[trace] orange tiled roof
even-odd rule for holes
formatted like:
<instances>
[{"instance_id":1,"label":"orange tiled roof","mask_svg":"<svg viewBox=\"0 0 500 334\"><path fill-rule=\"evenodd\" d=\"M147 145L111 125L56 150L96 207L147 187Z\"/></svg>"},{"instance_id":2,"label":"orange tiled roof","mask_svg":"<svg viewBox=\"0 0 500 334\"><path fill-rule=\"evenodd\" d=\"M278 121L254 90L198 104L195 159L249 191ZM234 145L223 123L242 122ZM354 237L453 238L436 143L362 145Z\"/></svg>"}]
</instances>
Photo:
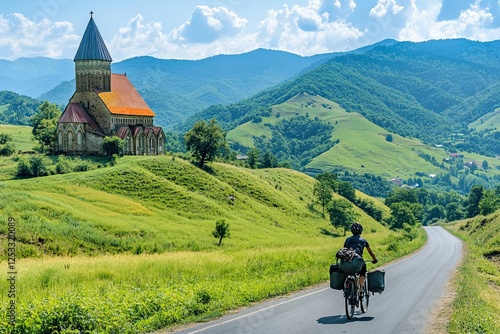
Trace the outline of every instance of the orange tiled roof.
<instances>
[{"instance_id":1,"label":"orange tiled roof","mask_svg":"<svg viewBox=\"0 0 500 334\"><path fill-rule=\"evenodd\" d=\"M98 95L105 104L112 114L132 116L143 116L154 117L155 114L149 107L125 75L117 74L111 74L111 92L99 92Z\"/></svg>"}]
</instances>

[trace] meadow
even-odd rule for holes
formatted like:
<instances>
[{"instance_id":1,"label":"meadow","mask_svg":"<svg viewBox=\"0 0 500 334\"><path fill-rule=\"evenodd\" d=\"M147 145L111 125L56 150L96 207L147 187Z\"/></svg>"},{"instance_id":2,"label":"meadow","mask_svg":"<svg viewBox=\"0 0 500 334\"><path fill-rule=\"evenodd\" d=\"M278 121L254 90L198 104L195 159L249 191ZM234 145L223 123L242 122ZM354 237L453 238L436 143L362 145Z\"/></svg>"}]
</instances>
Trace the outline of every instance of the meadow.
<instances>
[{"instance_id":1,"label":"meadow","mask_svg":"<svg viewBox=\"0 0 500 334\"><path fill-rule=\"evenodd\" d=\"M485 217L479 217L447 225L446 228L464 240L466 244L466 251L463 263L454 279L454 285L456 289L456 296L453 303L453 312L447 329L447 333L498 333L500 329L500 246L500 211Z\"/></svg>"},{"instance_id":2,"label":"meadow","mask_svg":"<svg viewBox=\"0 0 500 334\"><path fill-rule=\"evenodd\" d=\"M286 169L246 169L221 163L211 163L206 170L201 170L189 162L172 156L120 158L115 166L99 168L92 171L21 180L0 181L0 220L6 222L10 216L16 220L17 275L16 280L16 325L11 326L7 317L0 319L0 333L145 333L162 328L215 317L242 306L328 280L328 268L344 240L343 231L333 228L311 196L314 179L301 173ZM359 210L359 221L365 226L365 237L370 240L379 258L385 263L418 249L424 242L423 230L412 240L389 230ZM231 238L224 238L221 247L211 233L220 218L230 224ZM0 282L1 315L7 313L9 282L5 279ZM5 223L0 226L0 236L9 233ZM3 242L0 249L6 259L6 246ZM0 265L7 273L7 263L5 259Z\"/></svg>"}]
</instances>

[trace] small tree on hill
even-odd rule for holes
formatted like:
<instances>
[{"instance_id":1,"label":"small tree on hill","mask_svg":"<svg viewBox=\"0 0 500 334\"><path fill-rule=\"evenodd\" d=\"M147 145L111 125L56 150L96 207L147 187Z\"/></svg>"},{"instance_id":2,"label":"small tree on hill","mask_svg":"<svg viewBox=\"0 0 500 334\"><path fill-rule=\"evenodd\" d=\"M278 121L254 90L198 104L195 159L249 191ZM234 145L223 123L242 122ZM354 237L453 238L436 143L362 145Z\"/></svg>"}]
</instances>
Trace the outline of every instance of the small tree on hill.
<instances>
[{"instance_id":1,"label":"small tree on hill","mask_svg":"<svg viewBox=\"0 0 500 334\"><path fill-rule=\"evenodd\" d=\"M336 199L338 200L333 200L328 208L329 215L331 224L335 227L343 228L345 236L347 230L352 223L357 217L357 213L354 211L352 203L344 199Z\"/></svg>"},{"instance_id":2,"label":"small tree on hill","mask_svg":"<svg viewBox=\"0 0 500 334\"><path fill-rule=\"evenodd\" d=\"M12 140L12 136L8 134L0 133L0 156L9 156L15 153L15 147L13 143L11 142Z\"/></svg>"},{"instance_id":3,"label":"small tree on hill","mask_svg":"<svg viewBox=\"0 0 500 334\"><path fill-rule=\"evenodd\" d=\"M325 208L332 199L332 194L331 187L327 180L323 179L324 180L318 180L314 185L313 191L313 195L318 203L320 203L322 207L322 211L324 215L325 209Z\"/></svg>"},{"instance_id":4,"label":"small tree on hill","mask_svg":"<svg viewBox=\"0 0 500 334\"><path fill-rule=\"evenodd\" d=\"M218 246L220 246L222 242L222 239L226 237L228 238L230 237L229 224L224 221L223 219L218 221L217 220L215 229L212 233L212 234L215 238L219 238L219 241Z\"/></svg>"},{"instance_id":5,"label":"small tree on hill","mask_svg":"<svg viewBox=\"0 0 500 334\"><path fill-rule=\"evenodd\" d=\"M34 139L39 142L39 147L37 147L37 150L43 153L52 151L55 147L56 139L56 134L57 122L61 114L60 110L59 110L55 104L51 104L47 102L43 102L40 106L38 111L32 116L31 120L33 128L32 132Z\"/></svg>"},{"instance_id":6,"label":"small tree on hill","mask_svg":"<svg viewBox=\"0 0 500 334\"><path fill-rule=\"evenodd\" d=\"M216 124L216 120L212 119L210 122L202 121L195 123L192 129L187 132L184 136L186 147L191 153L194 158L198 161L199 168L203 168L206 161L213 161L216 157L220 155L222 150L226 148L227 144L225 138L226 135L220 125Z\"/></svg>"}]
</instances>

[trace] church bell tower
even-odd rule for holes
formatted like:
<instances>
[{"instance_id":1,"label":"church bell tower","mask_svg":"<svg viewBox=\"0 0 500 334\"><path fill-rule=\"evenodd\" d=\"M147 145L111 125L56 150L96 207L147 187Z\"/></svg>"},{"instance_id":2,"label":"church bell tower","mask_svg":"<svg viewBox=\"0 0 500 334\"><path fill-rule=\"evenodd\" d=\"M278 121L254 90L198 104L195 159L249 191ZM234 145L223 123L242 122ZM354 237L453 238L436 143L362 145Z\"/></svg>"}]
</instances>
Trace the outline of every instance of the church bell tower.
<instances>
[{"instance_id":1,"label":"church bell tower","mask_svg":"<svg viewBox=\"0 0 500 334\"><path fill-rule=\"evenodd\" d=\"M96 90L102 92L107 92L111 91L111 65L112 59L93 19L92 12L90 12L91 17L84 34L74 59L76 74L76 92L88 92Z\"/></svg>"}]
</instances>

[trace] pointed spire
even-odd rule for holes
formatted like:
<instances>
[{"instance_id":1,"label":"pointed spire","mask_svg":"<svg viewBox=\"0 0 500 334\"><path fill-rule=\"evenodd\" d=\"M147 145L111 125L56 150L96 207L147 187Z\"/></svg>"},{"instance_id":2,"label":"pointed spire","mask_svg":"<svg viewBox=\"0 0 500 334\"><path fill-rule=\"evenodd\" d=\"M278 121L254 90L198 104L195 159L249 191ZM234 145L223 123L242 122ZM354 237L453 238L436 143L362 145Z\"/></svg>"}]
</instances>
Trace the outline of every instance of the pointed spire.
<instances>
[{"instance_id":1,"label":"pointed spire","mask_svg":"<svg viewBox=\"0 0 500 334\"><path fill-rule=\"evenodd\" d=\"M112 59L93 19L94 12L92 10L90 13L91 17L84 34L79 47L75 56L74 61L83 60L95 60L112 61Z\"/></svg>"}]
</instances>

